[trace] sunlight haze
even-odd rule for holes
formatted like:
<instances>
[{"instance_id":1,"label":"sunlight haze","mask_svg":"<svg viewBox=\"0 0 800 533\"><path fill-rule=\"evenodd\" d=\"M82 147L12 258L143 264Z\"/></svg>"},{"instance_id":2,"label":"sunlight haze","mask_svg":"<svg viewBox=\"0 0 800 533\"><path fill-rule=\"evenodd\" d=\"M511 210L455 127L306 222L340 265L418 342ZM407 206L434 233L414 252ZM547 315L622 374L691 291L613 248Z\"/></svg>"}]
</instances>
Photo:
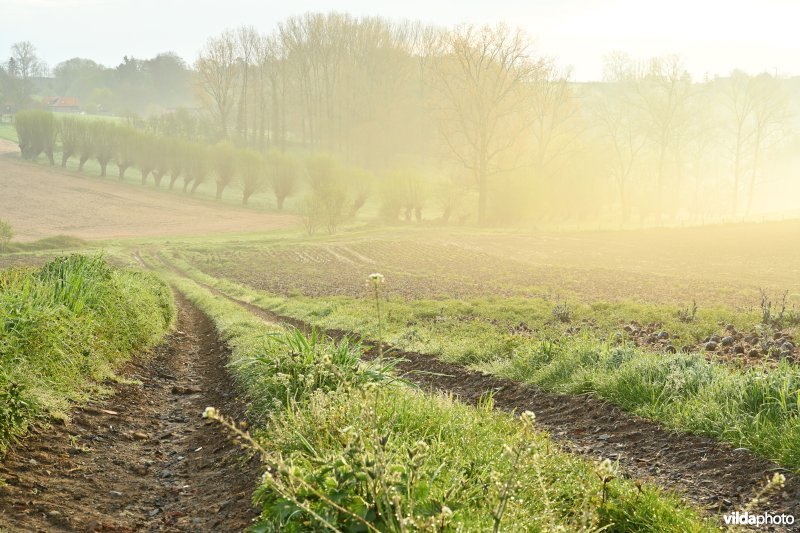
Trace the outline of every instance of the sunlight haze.
<instances>
[{"instance_id":1,"label":"sunlight haze","mask_svg":"<svg viewBox=\"0 0 800 533\"><path fill-rule=\"evenodd\" d=\"M240 0L0 0L0 531L495 533L517 531L667 533L741 531L800 532L800 7L800 0L463 0L244 1Z\"/></svg>"},{"instance_id":2,"label":"sunlight haze","mask_svg":"<svg viewBox=\"0 0 800 533\"><path fill-rule=\"evenodd\" d=\"M341 11L356 15L383 16L396 20L409 19L447 26L464 22L502 21L523 27L535 39L542 53L556 57L560 66L573 66L574 79L582 82L601 78L603 56L615 50L624 50L633 55L644 57L676 53L686 58L689 71L697 79L727 74L736 67L751 73L768 72L781 75L800 75L800 42L795 33L800 14L799 2L778 0L756 1L690 1L659 2L578 0L529 2L505 0L490 2L472 0L450 4L415 0L382 4L367 1L329 2L303 0L289 3L269 3L232 0L222 3L213 1L99 0L0 0L0 47L2 51L21 39L33 41L50 67L74 56L92 58L107 66L116 66L124 56L150 57L160 52L175 51L191 64L209 35L248 23L265 32L286 17L310 11ZM69 23L81 22L81 33L76 33Z\"/></svg>"}]
</instances>

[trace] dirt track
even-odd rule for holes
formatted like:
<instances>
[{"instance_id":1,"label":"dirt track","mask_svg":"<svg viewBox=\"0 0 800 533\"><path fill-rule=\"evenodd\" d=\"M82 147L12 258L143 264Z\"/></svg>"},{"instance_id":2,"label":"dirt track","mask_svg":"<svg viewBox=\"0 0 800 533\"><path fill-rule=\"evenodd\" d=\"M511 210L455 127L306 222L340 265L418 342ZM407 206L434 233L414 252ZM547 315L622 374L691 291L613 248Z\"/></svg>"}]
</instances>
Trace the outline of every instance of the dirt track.
<instances>
[{"instance_id":1,"label":"dirt track","mask_svg":"<svg viewBox=\"0 0 800 533\"><path fill-rule=\"evenodd\" d=\"M765 481L776 472L785 473L787 480L783 493L771 496L767 503L753 506L752 512L788 513L800 517L800 479L778 465L751 453L705 437L670 431L656 424L621 410L606 402L589 396L578 396L549 393L528 385L466 369L460 366L443 362L430 355L394 350L390 354L403 360L397 367L423 389L449 392L467 403L475 404L488 392L493 392L494 407L509 412L534 411L538 425L549 432L566 450L594 457L609 458L620 463L627 477L647 481L676 492L715 515L745 508ZM205 288L238 304L267 321L287 324L309 331L310 325L302 321L276 314L230 296L205 284ZM327 330L327 334L335 338L358 336L341 330ZM375 357L377 350L374 345L364 343L370 347L367 357ZM185 275L161 257L162 261L178 274Z\"/></svg>"},{"instance_id":2,"label":"dirt track","mask_svg":"<svg viewBox=\"0 0 800 533\"><path fill-rule=\"evenodd\" d=\"M258 514L249 501L260 472L255 459L249 459L222 435L218 426L200 418L205 406L218 406L230 415L240 415L243 407L237 401L235 388L226 371L227 348L219 341L211 321L179 295L178 327L151 355L129 365L122 375L141 381L141 385L115 385L116 394L106 401L97 402L77 411L68 425L39 430L19 444L0 465L0 477L8 483L0 488L0 531L140 531L241 531Z\"/></svg>"},{"instance_id":3,"label":"dirt track","mask_svg":"<svg viewBox=\"0 0 800 533\"><path fill-rule=\"evenodd\" d=\"M88 240L128 237L198 235L254 231L265 231L295 225L294 216L267 213L186 197L179 193L172 194L155 190L152 185L144 186L118 183L115 178L103 178L53 169L48 166L21 161L12 153L3 154L3 148L11 144L0 139L0 215L15 228L16 240L24 242L57 235L67 235Z\"/></svg>"}]
</instances>

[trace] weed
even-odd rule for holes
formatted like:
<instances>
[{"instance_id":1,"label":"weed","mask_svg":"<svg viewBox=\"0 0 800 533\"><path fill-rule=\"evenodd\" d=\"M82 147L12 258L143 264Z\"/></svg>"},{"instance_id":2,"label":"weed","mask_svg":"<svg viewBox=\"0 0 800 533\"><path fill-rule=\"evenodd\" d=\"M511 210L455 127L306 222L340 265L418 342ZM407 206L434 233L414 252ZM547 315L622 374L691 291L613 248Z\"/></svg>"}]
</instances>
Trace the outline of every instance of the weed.
<instances>
[{"instance_id":1,"label":"weed","mask_svg":"<svg viewBox=\"0 0 800 533\"><path fill-rule=\"evenodd\" d=\"M759 506L763 506L769 502L769 497L779 493L784 487L786 479L782 473L775 473L772 477L766 481L763 485L745 506L744 511L751 511Z\"/></svg>"},{"instance_id":2,"label":"weed","mask_svg":"<svg viewBox=\"0 0 800 533\"><path fill-rule=\"evenodd\" d=\"M0 377L0 444L10 442L17 432L21 429L29 414L31 407L25 397L21 388L17 383L4 383Z\"/></svg>"},{"instance_id":3,"label":"weed","mask_svg":"<svg viewBox=\"0 0 800 533\"><path fill-rule=\"evenodd\" d=\"M692 300L692 306L680 309L679 309L677 313L677 317L680 322L687 323L691 323L695 322L698 309L696 300Z\"/></svg>"},{"instance_id":4,"label":"weed","mask_svg":"<svg viewBox=\"0 0 800 533\"><path fill-rule=\"evenodd\" d=\"M10 242L14 235L13 227L8 221L0 219L0 252L5 252Z\"/></svg>"},{"instance_id":5,"label":"weed","mask_svg":"<svg viewBox=\"0 0 800 533\"><path fill-rule=\"evenodd\" d=\"M772 301L769 297L765 289L761 288L760 291L760 303L762 322L763 325L771 327L779 326L782 324L786 310L786 306L788 295L788 291L785 291L782 296L780 303L780 310L778 311L778 307L776 303L774 310Z\"/></svg>"},{"instance_id":6,"label":"weed","mask_svg":"<svg viewBox=\"0 0 800 533\"><path fill-rule=\"evenodd\" d=\"M368 279L368 283L373 292L375 303L378 333L378 339L379 357L383 357L383 344L382 321L380 299L380 292L385 280L383 275L379 273L372 273Z\"/></svg>"},{"instance_id":7,"label":"weed","mask_svg":"<svg viewBox=\"0 0 800 533\"><path fill-rule=\"evenodd\" d=\"M552 316L560 322L563 323L570 323L573 318L573 311L570 305L565 301L558 304L553 308L552 312Z\"/></svg>"}]
</instances>

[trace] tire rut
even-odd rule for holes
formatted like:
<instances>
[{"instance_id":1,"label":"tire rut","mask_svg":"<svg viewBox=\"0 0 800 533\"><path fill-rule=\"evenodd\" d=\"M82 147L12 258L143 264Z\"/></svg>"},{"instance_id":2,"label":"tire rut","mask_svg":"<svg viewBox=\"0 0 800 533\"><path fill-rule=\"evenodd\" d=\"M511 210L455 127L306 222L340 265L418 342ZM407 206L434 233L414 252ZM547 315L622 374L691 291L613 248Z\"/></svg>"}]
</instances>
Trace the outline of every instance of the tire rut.
<instances>
[{"instance_id":1,"label":"tire rut","mask_svg":"<svg viewBox=\"0 0 800 533\"><path fill-rule=\"evenodd\" d=\"M259 464L226 439L215 424L201 419L202 410L209 405L220 407L231 415L241 415L245 407L235 398L236 389L225 368L229 349L218 337L212 321L178 293L178 325L157 348L130 363L119 373L133 382L106 384L115 391L111 397L77 408L67 424L36 428L9 453L0 465L0 478L7 482L0 489L0 531L118 531L181 532L188 531L242 531L258 513L250 501L260 473Z\"/></svg>"},{"instance_id":2,"label":"tire rut","mask_svg":"<svg viewBox=\"0 0 800 533\"><path fill-rule=\"evenodd\" d=\"M495 408L508 412L534 411L538 426L548 431L564 450L588 456L607 458L618 461L627 477L650 482L680 494L684 498L714 514L742 511L771 475L779 471L787 477L783 492L770 496L769 502L752 505L751 512L789 513L800 519L800 480L788 469L741 448L736 448L712 438L670 430L612 405L608 402L589 395L580 396L551 393L530 385L468 369L458 365L444 362L430 355L391 349L391 356L402 359L397 369L406 373L405 377L425 390L452 393L466 403L475 405L491 391ZM307 331L313 327L306 322L269 311L229 295L207 284L199 283L204 288L237 304L263 319L275 323L282 323ZM325 333L335 339L344 337L361 338L356 333L328 328ZM363 339L367 358L377 357L378 353L375 343ZM158 258L175 273L185 277L185 273L158 254Z\"/></svg>"}]
</instances>

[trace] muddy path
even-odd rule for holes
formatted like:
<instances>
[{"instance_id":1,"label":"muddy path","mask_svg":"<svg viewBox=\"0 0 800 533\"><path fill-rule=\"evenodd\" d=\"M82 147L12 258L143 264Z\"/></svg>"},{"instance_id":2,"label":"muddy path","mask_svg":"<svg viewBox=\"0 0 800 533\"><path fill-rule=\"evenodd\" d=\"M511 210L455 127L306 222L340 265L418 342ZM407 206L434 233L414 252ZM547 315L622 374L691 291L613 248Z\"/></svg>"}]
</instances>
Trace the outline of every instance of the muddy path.
<instances>
[{"instance_id":1,"label":"muddy path","mask_svg":"<svg viewBox=\"0 0 800 533\"><path fill-rule=\"evenodd\" d=\"M750 512L788 513L800 518L800 479L776 463L710 438L673 431L624 411L603 400L588 396L575 396L550 393L533 386L490 375L441 361L430 355L391 349L391 356L403 359L398 368L423 389L451 392L466 403L475 404L488 392L492 392L496 408L510 412L534 411L538 425L549 432L566 450L592 457L608 458L619 462L627 477L648 481L678 493L688 500L716 515L745 508L766 480L776 472L784 473L787 479L783 493L772 495L768 502L752 506ZM308 323L268 311L228 295L209 285L201 284L204 288L235 303L267 321L287 324L306 331L311 327ZM338 330L326 330L332 338L359 337L355 333ZM374 343L365 342L368 357L377 357L377 349ZM161 261L179 275L187 275L160 256Z\"/></svg>"},{"instance_id":2,"label":"muddy path","mask_svg":"<svg viewBox=\"0 0 800 533\"><path fill-rule=\"evenodd\" d=\"M256 460L248 457L221 434L218 426L200 418L205 406L216 406L237 417L243 413L243 405L236 400L236 389L224 366L228 354L227 347L219 340L212 322L178 293L179 310L177 327L160 346L126 366L120 374L140 384L112 384L115 395L76 410L67 424L39 429L16 446L0 465L0 476L7 484L0 488L0 531L141 531L164 532L205 531L242 531L258 513L249 501L260 474Z\"/></svg>"}]
</instances>

